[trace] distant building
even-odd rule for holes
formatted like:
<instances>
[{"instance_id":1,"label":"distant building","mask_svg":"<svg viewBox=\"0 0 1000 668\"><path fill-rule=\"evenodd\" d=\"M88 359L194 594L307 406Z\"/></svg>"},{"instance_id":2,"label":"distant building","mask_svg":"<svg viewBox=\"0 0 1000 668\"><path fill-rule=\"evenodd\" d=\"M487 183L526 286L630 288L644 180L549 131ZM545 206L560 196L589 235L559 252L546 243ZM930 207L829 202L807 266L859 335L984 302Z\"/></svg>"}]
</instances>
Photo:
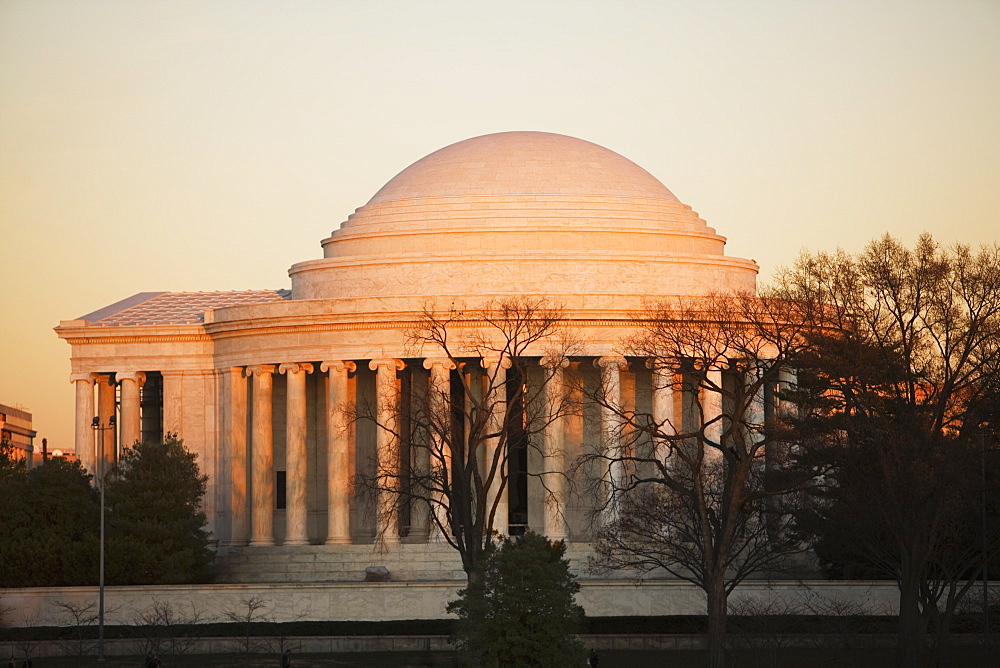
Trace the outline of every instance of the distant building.
<instances>
[{"instance_id":1,"label":"distant building","mask_svg":"<svg viewBox=\"0 0 1000 668\"><path fill-rule=\"evenodd\" d=\"M22 409L0 404L0 442L13 448L12 456L16 459L27 459L30 466L36 458L34 454L34 439L38 433L32 427L32 414Z\"/></svg>"}]
</instances>

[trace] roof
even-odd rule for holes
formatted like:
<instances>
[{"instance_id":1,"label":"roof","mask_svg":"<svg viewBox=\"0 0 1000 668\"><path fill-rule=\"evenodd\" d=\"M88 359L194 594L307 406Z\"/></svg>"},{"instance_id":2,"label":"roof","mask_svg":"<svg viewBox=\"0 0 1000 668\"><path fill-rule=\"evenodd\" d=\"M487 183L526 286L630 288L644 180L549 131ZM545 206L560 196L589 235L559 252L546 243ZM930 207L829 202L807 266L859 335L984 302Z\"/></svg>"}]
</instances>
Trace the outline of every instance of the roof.
<instances>
[{"instance_id":1,"label":"roof","mask_svg":"<svg viewBox=\"0 0 1000 668\"><path fill-rule=\"evenodd\" d=\"M79 318L92 326L143 326L200 324L204 322L204 311L212 309L240 305L246 305L282 301L290 298L290 290L249 290L245 291L199 292L146 292L137 294Z\"/></svg>"},{"instance_id":2,"label":"roof","mask_svg":"<svg viewBox=\"0 0 1000 668\"><path fill-rule=\"evenodd\" d=\"M484 196L537 195L565 194L583 196L641 197L676 202L677 198L660 182L640 166L615 152L587 141L562 135L542 132L503 132L464 140L431 153L402 171L373 196L368 204L426 198Z\"/></svg>"}]
</instances>

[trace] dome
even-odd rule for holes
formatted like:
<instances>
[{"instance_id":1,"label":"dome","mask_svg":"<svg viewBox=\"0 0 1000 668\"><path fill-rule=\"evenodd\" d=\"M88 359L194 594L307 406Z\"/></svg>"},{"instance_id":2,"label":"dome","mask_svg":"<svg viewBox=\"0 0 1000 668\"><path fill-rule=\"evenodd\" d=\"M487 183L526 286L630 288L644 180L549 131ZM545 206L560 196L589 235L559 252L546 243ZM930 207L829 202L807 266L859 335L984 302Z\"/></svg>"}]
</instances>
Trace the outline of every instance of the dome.
<instances>
[{"instance_id":1,"label":"dome","mask_svg":"<svg viewBox=\"0 0 1000 668\"><path fill-rule=\"evenodd\" d=\"M602 304L633 310L650 298L705 294L719 290L754 290L757 270L754 261L724 256L725 239L651 174L616 152L580 139L544 132L505 132L459 141L418 160L389 181L322 242L323 258L292 265L292 299L338 299L370 304L372 309L417 309L437 299L471 302L508 295L537 295L565 303L576 301L600 310Z\"/></svg>"},{"instance_id":2,"label":"dome","mask_svg":"<svg viewBox=\"0 0 1000 668\"><path fill-rule=\"evenodd\" d=\"M567 195L633 197L679 201L664 185L640 166L613 151L580 139L546 132L505 132L466 139L431 153L400 172L373 196L368 204L423 198L477 196L532 195Z\"/></svg>"}]
</instances>

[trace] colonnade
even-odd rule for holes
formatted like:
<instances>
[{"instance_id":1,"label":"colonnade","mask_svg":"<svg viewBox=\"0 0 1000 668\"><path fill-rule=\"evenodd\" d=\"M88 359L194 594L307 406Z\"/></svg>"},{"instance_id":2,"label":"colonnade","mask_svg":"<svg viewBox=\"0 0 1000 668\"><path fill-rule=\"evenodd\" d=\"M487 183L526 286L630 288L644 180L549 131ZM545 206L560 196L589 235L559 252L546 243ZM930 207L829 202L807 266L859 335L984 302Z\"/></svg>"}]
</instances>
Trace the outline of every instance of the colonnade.
<instances>
[{"instance_id":1,"label":"colonnade","mask_svg":"<svg viewBox=\"0 0 1000 668\"><path fill-rule=\"evenodd\" d=\"M307 486L310 479L326 487L326 544L352 543L351 516L355 493L354 477L355 435L353 428L356 396L349 379L358 370L359 361L330 360L321 362L289 362L230 367L215 371L220 382L218 443L229 465L206 473L227 475L229 542L233 545L266 546L275 545L274 374L285 375L285 545L309 544ZM145 373L129 371L74 374L71 379L76 387L76 434L78 458L85 467L95 471L95 438L100 440L100 452L109 463L115 460L115 435L111 429L96 436L92 424L95 415L102 425L115 413L115 384L120 385L120 431L122 444L132 444L142 437L140 402ZM568 539L565 466L566 430L560 406L566 391L563 375L570 362L564 357L542 357L539 363L545 376L544 401L548 409L540 451L542 484L545 490L540 530L551 539ZM624 427L621 374L629 365L620 355L589 358L599 372L605 399L600 408L600 445L610 464L602 471L603 488L609 492L621 489L626 471L620 457ZM375 428L374 451L380 473L398 474L400 445L392 433L401 406L396 374L407 366L400 358L365 359L367 368L374 372L376 422L389 428ZM659 424L677 424L684 419L676 397L675 368L650 361L652 419ZM324 374L323 438L315 444L325 450L326 470L309 472L307 375ZM448 408L442 404L451 394L451 373L457 366L451 358L423 358L422 367L429 372L430 410L442 412ZM399 542L398 519L393 493L382 491L376 499L376 533L388 544ZM722 429L722 395L710 392L700 400L706 438L718 440ZM509 486L494 480L486 502L496 509L494 527L499 533L508 534ZM504 382L492 382L486 401L491 408L489 432L499 434L507 409ZM483 370L505 375L512 361L498 357L476 360ZM602 523L614 521L619 511L618 498L604 498ZM428 525L428 541L443 541L437 523L425 516L420 520ZM500 440L495 436L485 442L484 457L491 461ZM723 371L708 370L708 381L722 388ZM753 400L752 414L764 419L763 397ZM666 457L666 443L652 441L656 458Z\"/></svg>"},{"instance_id":2,"label":"colonnade","mask_svg":"<svg viewBox=\"0 0 1000 668\"><path fill-rule=\"evenodd\" d=\"M350 518L354 496L353 465L355 396L348 391L348 376L358 370L356 361L332 360L318 364L302 362L227 368L229 392L223 394L224 436L231 450L232 526L231 543L264 546L275 544L273 519L274 499L273 377L277 372L286 375L286 528L284 545L308 544L306 487L309 474L306 468L306 374L326 373L325 426L326 471L315 477L327 486L327 544L351 543ZM563 357L543 357L539 362L546 375L544 400L548 408L541 448L541 477L545 492L541 531L552 539L567 539L564 416L561 407L565 391L563 374L570 361ZM367 359L367 368L375 373L375 435L374 449L378 473L393 477L399 474L399 444L394 435L401 403L396 374L407 366L400 358ZM608 388L608 405L601 409L602 446L611 458L620 453L623 423L620 405L620 373L629 367L624 357L601 357L592 360L601 372L602 386ZM444 415L446 398L451 396L451 371L457 368L454 360L446 357L423 358L421 366L428 371L429 410ZM400 542L398 510L392 493L381 489L376 498L376 534L388 545ZM485 499L489 508L496 507L494 527L501 535L509 532L509 486L494 480ZM488 431L498 434L507 409L503 382L492 382L488 389L494 395L485 397L485 404L491 408ZM658 384L652 412L655 420L672 420L673 406L672 390L666 382ZM484 371L504 374L511 365L510 359L498 358L477 360ZM624 468L619 461L610 468L608 490L621 485ZM443 542L438 524L448 524L441 518L428 522L428 541ZM499 436L485 441L483 459L491 461L500 442ZM438 441L431 449L447 458L450 452ZM251 433L246 433L248 400L252 403ZM613 519L618 504L610 502L605 522ZM250 472L252 498L247 502L247 466ZM246 378L252 378L252 395L248 399ZM432 504L432 512L440 512L440 504ZM450 461L442 464L450 471Z\"/></svg>"},{"instance_id":3,"label":"colonnade","mask_svg":"<svg viewBox=\"0 0 1000 668\"><path fill-rule=\"evenodd\" d=\"M76 373L71 375L71 381L75 387L75 449L77 458L83 467L92 473L96 473L98 457L103 458L106 470L117 458L117 442L129 447L142 439L141 406L141 390L146 380L145 372L132 370L107 373ZM120 411L116 411L116 385L120 387ZM94 430L95 417L101 429ZM94 395L95 385L97 389L96 411ZM113 421L116 428L109 428Z\"/></svg>"}]
</instances>

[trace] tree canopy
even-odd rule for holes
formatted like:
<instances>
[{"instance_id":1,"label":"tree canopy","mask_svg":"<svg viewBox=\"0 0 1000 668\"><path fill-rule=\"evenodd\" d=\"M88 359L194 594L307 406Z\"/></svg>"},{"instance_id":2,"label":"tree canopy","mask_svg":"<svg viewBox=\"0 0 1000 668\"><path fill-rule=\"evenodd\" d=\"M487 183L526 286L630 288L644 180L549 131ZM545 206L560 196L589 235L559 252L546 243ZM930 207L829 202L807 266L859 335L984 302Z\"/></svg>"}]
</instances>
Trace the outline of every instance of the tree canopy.
<instances>
[{"instance_id":1,"label":"tree canopy","mask_svg":"<svg viewBox=\"0 0 1000 668\"><path fill-rule=\"evenodd\" d=\"M115 584L174 584L204 581L213 558L210 548L210 537L205 528L207 520L200 506L208 478L200 473L195 455L186 450L177 435L168 435L164 441L139 443L128 450L107 477L108 540L106 566L108 581Z\"/></svg>"},{"instance_id":2,"label":"tree canopy","mask_svg":"<svg viewBox=\"0 0 1000 668\"><path fill-rule=\"evenodd\" d=\"M60 586L96 584L98 579L98 557L99 501L97 491L90 485L90 476L76 463L53 457L43 465L27 470L24 461L13 461L7 452L0 452L0 496L3 500L3 510L0 514L0 587Z\"/></svg>"},{"instance_id":3,"label":"tree canopy","mask_svg":"<svg viewBox=\"0 0 1000 668\"><path fill-rule=\"evenodd\" d=\"M487 551L487 558L478 565L478 576L470 579L468 587L459 591L460 598L449 604L448 610L459 616L455 634L460 646L486 665L551 667L583 664L583 646L576 637L582 627L583 609L575 603L574 596L579 588L565 558L565 542L552 542L531 531L515 539L506 538L497 546L491 544Z\"/></svg>"},{"instance_id":4,"label":"tree canopy","mask_svg":"<svg viewBox=\"0 0 1000 668\"><path fill-rule=\"evenodd\" d=\"M815 539L818 553L832 572L873 574L896 579L900 590L899 663L912 666L922 661L928 624L945 639L951 615L985 564L985 553L998 547L997 521L981 525L980 513L996 513L994 494L982 493L997 484L995 468L982 464L994 436L988 427L1000 390L1000 248L994 245L974 251L963 245L944 248L923 234L911 250L889 235L872 242L860 253L806 253L781 276L777 289L783 298L801 305L813 327L809 345L796 362L799 370L798 453L806 467L825 467L824 485L816 489L817 502L800 517L800 527Z\"/></svg>"}]
</instances>

